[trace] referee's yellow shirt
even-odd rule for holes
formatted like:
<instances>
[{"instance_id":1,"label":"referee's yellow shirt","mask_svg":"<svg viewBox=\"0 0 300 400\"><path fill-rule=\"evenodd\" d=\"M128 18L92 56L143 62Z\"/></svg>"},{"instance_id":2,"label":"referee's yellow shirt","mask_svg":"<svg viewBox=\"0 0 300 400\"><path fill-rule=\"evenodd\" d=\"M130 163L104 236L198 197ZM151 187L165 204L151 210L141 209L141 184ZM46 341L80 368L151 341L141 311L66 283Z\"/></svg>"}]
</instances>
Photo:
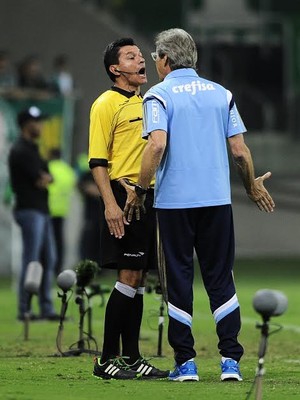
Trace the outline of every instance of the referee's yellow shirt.
<instances>
[{"instance_id":1,"label":"referee's yellow shirt","mask_svg":"<svg viewBox=\"0 0 300 400\"><path fill-rule=\"evenodd\" d=\"M112 89L105 92L96 99L91 108L90 117L89 148L89 163L90 167L101 166L108 168L110 180L117 180L121 178L127 178L133 182L137 182L140 169L142 155L147 142L142 136L142 97L137 95L133 92L128 92L114 86Z\"/></svg>"}]
</instances>

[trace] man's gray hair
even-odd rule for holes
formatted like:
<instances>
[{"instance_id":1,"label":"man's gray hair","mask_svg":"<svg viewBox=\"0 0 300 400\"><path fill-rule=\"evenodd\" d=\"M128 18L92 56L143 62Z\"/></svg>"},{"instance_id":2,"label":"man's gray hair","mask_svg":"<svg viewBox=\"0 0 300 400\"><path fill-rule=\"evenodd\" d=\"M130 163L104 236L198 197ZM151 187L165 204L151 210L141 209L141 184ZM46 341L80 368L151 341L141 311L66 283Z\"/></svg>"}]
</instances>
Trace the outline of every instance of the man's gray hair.
<instances>
[{"instance_id":1,"label":"man's gray hair","mask_svg":"<svg viewBox=\"0 0 300 400\"><path fill-rule=\"evenodd\" d=\"M196 45L192 37L185 30L178 28L174 28L172 29L166 30L159 33L156 37L155 43L156 47L156 51L160 58L167 55L170 68L173 70L181 68L196 68L197 56L197 50Z\"/></svg>"}]
</instances>

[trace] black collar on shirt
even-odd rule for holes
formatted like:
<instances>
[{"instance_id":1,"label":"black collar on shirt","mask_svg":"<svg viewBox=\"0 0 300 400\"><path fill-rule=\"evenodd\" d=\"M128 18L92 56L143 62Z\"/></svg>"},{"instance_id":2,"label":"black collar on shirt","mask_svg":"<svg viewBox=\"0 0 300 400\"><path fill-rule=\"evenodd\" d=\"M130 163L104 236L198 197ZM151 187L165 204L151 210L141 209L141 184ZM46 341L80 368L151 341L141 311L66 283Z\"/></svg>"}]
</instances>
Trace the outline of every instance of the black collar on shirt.
<instances>
[{"instance_id":1,"label":"black collar on shirt","mask_svg":"<svg viewBox=\"0 0 300 400\"><path fill-rule=\"evenodd\" d=\"M132 97L136 94L135 91L132 91L130 92L118 87L114 86L112 86L111 89L112 90L117 92L127 97L127 98L131 98ZM142 95L140 94L138 95L136 95L142 97Z\"/></svg>"}]
</instances>

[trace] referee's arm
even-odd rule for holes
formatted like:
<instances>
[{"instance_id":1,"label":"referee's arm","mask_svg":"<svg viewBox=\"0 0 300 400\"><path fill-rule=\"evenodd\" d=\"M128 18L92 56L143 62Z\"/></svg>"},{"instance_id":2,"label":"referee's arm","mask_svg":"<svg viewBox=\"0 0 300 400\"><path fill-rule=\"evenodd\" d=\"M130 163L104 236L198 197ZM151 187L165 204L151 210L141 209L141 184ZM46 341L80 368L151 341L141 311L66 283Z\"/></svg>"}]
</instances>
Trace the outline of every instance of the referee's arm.
<instances>
[{"instance_id":1,"label":"referee's arm","mask_svg":"<svg viewBox=\"0 0 300 400\"><path fill-rule=\"evenodd\" d=\"M125 235L124 223L126 223L123 218L123 211L118 205L112 191L108 172L106 167L97 166L92 169L93 177L97 186L99 190L104 203L105 209L105 217L108 227L110 234L115 236L116 238L120 239Z\"/></svg>"}]
</instances>

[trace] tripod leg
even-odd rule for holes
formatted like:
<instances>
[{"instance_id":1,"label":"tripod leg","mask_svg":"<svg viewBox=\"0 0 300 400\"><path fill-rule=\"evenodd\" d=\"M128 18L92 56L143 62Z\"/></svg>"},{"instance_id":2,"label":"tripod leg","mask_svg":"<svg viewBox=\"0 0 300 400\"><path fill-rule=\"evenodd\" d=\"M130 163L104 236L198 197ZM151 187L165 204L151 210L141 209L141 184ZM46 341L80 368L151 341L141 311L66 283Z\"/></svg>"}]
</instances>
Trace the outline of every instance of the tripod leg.
<instances>
[{"instance_id":1,"label":"tripod leg","mask_svg":"<svg viewBox=\"0 0 300 400\"><path fill-rule=\"evenodd\" d=\"M162 355L162 341L163 335L164 317L164 299L162 295L159 318L158 327L158 345L157 356L161 357Z\"/></svg>"},{"instance_id":2,"label":"tripod leg","mask_svg":"<svg viewBox=\"0 0 300 400\"><path fill-rule=\"evenodd\" d=\"M27 311L24 315L24 339L25 341L29 340L29 331L30 317L30 313L28 312Z\"/></svg>"},{"instance_id":3,"label":"tripod leg","mask_svg":"<svg viewBox=\"0 0 300 400\"><path fill-rule=\"evenodd\" d=\"M256 377L255 381L256 389L256 400L261 400L262 398L262 380L264 373L264 358L267 348L267 341L269 333L269 327L268 322L266 319L263 324L257 327L261 328L261 340L258 353L258 364Z\"/></svg>"},{"instance_id":4,"label":"tripod leg","mask_svg":"<svg viewBox=\"0 0 300 400\"><path fill-rule=\"evenodd\" d=\"M57 348L60 354L64 354L62 351L62 339L64 326L63 325L64 320L68 305L66 294L64 291L63 295L58 295L61 297L62 301L60 316L60 319L56 341Z\"/></svg>"},{"instance_id":5,"label":"tripod leg","mask_svg":"<svg viewBox=\"0 0 300 400\"><path fill-rule=\"evenodd\" d=\"M28 308L27 306L28 311L24 313L24 339L25 341L29 340L29 327L30 323L31 311L30 313L32 299L33 295L32 293L29 293L28 300Z\"/></svg>"},{"instance_id":6,"label":"tripod leg","mask_svg":"<svg viewBox=\"0 0 300 400\"><path fill-rule=\"evenodd\" d=\"M262 398L262 376L260 375L259 374L256 378L256 392L255 399L257 400L261 400Z\"/></svg>"},{"instance_id":7,"label":"tripod leg","mask_svg":"<svg viewBox=\"0 0 300 400\"><path fill-rule=\"evenodd\" d=\"M92 337L92 309L89 305L87 309L88 325L88 336L91 337Z\"/></svg>"}]
</instances>

